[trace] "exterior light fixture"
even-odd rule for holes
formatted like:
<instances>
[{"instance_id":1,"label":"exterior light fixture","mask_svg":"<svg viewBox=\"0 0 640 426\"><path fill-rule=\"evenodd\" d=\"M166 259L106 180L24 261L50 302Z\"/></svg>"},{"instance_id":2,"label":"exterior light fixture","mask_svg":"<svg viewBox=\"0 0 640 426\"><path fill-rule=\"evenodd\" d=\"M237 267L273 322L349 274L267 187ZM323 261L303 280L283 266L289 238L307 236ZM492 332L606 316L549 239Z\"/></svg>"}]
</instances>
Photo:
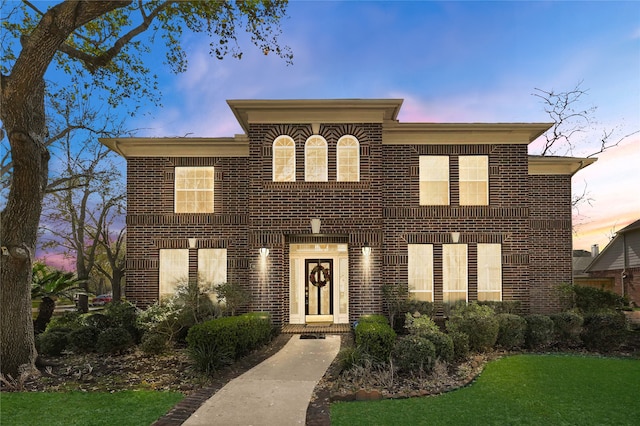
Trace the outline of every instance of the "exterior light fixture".
<instances>
[{"instance_id":1,"label":"exterior light fixture","mask_svg":"<svg viewBox=\"0 0 640 426\"><path fill-rule=\"evenodd\" d=\"M197 245L197 239L195 238L188 238L189 248L191 249L195 249Z\"/></svg>"},{"instance_id":2,"label":"exterior light fixture","mask_svg":"<svg viewBox=\"0 0 640 426\"><path fill-rule=\"evenodd\" d=\"M315 234L320 234L321 220L317 218L314 219L311 219L311 225L312 233Z\"/></svg>"},{"instance_id":3,"label":"exterior light fixture","mask_svg":"<svg viewBox=\"0 0 640 426\"><path fill-rule=\"evenodd\" d=\"M365 242L363 247L362 248L362 252L364 256L368 256L371 254L371 250L372 250L368 243L369 242Z\"/></svg>"},{"instance_id":4,"label":"exterior light fixture","mask_svg":"<svg viewBox=\"0 0 640 426\"><path fill-rule=\"evenodd\" d=\"M453 243L457 243L459 242L460 232L451 232L451 239Z\"/></svg>"},{"instance_id":5,"label":"exterior light fixture","mask_svg":"<svg viewBox=\"0 0 640 426\"><path fill-rule=\"evenodd\" d=\"M269 249L265 247L261 247L263 248L260 248L260 255L264 258L266 258L269 254Z\"/></svg>"}]
</instances>

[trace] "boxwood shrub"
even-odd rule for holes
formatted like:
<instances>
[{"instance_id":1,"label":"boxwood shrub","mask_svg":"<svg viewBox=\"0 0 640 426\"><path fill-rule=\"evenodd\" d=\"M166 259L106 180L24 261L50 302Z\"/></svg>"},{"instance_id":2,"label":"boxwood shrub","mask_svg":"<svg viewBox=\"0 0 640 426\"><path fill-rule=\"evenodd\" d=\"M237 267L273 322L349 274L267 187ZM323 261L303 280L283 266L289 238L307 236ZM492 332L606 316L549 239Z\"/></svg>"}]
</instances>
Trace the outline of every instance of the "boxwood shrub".
<instances>
[{"instance_id":1,"label":"boxwood shrub","mask_svg":"<svg viewBox=\"0 0 640 426\"><path fill-rule=\"evenodd\" d=\"M574 311L566 311L550 316L554 323L556 338L561 345L575 345L581 342L580 336L584 320L582 315Z\"/></svg>"},{"instance_id":2,"label":"boxwood shrub","mask_svg":"<svg viewBox=\"0 0 640 426\"><path fill-rule=\"evenodd\" d=\"M393 348L392 355L394 361L399 370L410 373L414 372L419 373L430 373L435 365L436 355L436 348L432 342L422 337L415 335L409 335L398 338Z\"/></svg>"},{"instance_id":3,"label":"boxwood shrub","mask_svg":"<svg viewBox=\"0 0 640 426\"><path fill-rule=\"evenodd\" d=\"M587 314L584 318L583 330L581 336L585 346L588 349L602 352L606 352L618 349L625 341L627 334L625 315L621 312L613 311L601 312Z\"/></svg>"},{"instance_id":4,"label":"boxwood shrub","mask_svg":"<svg viewBox=\"0 0 640 426\"><path fill-rule=\"evenodd\" d=\"M528 348L533 349L540 349L552 344L554 337L554 324L549 316L538 314L534 314L526 317L527 325L527 330L525 338L525 342Z\"/></svg>"},{"instance_id":5,"label":"boxwood shrub","mask_svg":"<svg viewBox=\"0 0 640 426\"><path fill-rule=\"evenodd\" d=\"M393 349L396 338L396 333L387 323L377 322L359 322L355 329L355 340L356 346L371 357L374 362L387 362Z\"/></svg>"},{"instance_id":6,"label":"boxwood shrub","mask_svg":"<svg viewBox=\"0 0 640 426\"><path fill-rule=\"evenodd\" d=\"M483 306L474 302L467 305L458 305L452 310L446 325L447 330L451 332L456 331L462 332L468 335L470 349L479 352L492 349L498 339L499 325L495 313L491 307L487 306Z\"/></svg>"},{"instance_id":7,"label":"boxwood shrub","mask_svg":"<svg viewBox=\"0 0 640 426\"><path fill-rule=\"evenodd\" d=\"M69 349L78 354L81 353L87 353L95 351L98 337L101 330L94 326L87 325L71 331L68 336L68 345Z\"/></svg>"},{"instance_id":8,"label":"boxwood shrub","mask_svg":"<svg viewBox=\"0 0 640 426\"><path fill-rule=\"evenodd\" d=\"M196 368L207 373L214 371L225 365L229 364L269 341L272 335L272 328L269 313L250 313L244 315L214 319L194 326L190 328L187 336L188 352L195 364Z\"/></svg>"},{"instance_id":9,"label":"boxwood shrub","mask_svg":"<svg viewBox=\"0 0 640 426\"><path fill-rule=\"evenodd\" d=\"M514 314L506 313L497 314L497 318L499 326L499 332L498 334L497 345L505 349L516 349L524 346L527 327L527 321L522 317Z\"/></svg>"}]
</instances>

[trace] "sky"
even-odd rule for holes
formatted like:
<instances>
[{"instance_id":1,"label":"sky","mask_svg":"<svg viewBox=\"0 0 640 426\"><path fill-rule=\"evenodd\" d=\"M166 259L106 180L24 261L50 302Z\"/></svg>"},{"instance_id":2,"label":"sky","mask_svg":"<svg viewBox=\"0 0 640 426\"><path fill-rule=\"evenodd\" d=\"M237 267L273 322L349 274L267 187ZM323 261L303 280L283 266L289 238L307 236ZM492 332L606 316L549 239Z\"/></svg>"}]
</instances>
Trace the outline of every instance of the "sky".
<instances>
[{"instance_id":1,"label":"sky","mask_svg":"<svg viewBox=\"0 0 640 426\"><path fill-rule=\"evenodd\" d=\"M190 62L187 73L171 75L156 56L154 70L159 72L163 107L148 107L134 125L142 136L230 136L243 132L226 104L226 99L383 98L405 99L398 118L402 122L550 122L535 89L560 92L572 90L577 86L586 91L577 107L595 107L592 128L578 137L574 156L586 156L596 151L601 132L614 130L612 141L640 129L640 2L491 2L291 1L282 29L281 43L290 46L294 55L293 66L274 55L266 55L241 38L242 59L217 60L208 55L208 39L190 34L182 40ZM599 161L574 175L574 195L585 192L589 202L581 203L574 213L574 249L589 249L593 243L603 248L615 232L640 217L640 133L598 156ZM530 144L530 154L540 153L540 142Z\"/></svg>"}]
</instances>

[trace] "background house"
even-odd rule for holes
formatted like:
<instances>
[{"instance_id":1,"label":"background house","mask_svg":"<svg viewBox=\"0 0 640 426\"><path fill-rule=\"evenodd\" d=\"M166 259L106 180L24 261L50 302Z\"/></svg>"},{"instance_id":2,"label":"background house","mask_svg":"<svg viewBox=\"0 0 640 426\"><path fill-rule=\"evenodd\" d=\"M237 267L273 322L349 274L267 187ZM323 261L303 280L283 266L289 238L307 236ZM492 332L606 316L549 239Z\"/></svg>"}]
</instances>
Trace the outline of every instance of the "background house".
<instances>
[{"instance_id":1,"label":"background house","mask_svg":"<svg viewBox=\"0 0 640 426\"><path fill-rule=\"evenodd\" d=\"M571 177L596 159L528 156L528 145L550 127L550 123L400 123L397 119L402 99L341 99L337 100L235 100L227 102L246 133L226 138L113 138L100 141L127 158L127 298L143 307L174 290L177 279L199 276L211 282L236 282L252 293L251 309L271 312L276 324L303 324L316 321L348 324L364 313L383 312L382 287L387 283L406 285L412 297L437 303L482 300L519 301L524 312L553 312L561 309L556 285L572 281Z\"/></svg>"},{"instance_id":2,"label":"background house","mask_svg":"<svg viewBox=\"0 0 640 426\"><path fill-rule=\"evenodd\" d=\"M621 295L628 297L633 304L640 307L640 220L637 220L619 231L599 255L595 257L585 270L591 280L598 279L608 281L611 285L611 290Z\"/></svg>"}]
</instances>

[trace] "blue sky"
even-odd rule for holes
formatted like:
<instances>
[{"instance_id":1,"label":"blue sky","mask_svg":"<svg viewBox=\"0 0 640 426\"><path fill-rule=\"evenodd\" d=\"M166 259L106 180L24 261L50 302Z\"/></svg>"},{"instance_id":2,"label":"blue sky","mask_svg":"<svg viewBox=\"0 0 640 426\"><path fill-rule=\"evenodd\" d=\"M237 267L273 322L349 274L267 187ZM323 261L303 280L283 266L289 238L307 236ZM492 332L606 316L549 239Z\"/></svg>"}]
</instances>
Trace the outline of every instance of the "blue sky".
<instances>
[{"instance_id":1,"label":"blue sky","mask_svg":"<svg viewBox=\"0 0 640 426\"><path fill-rule=\"evenodd\" d=\"M581 107L596 106L597 128L584 138L574 156L587 155L593 151L602 130L617 128L616 135L621 136L640 129L640 2L484 2L292 1L289 6L289 16L283 23L281 41L293 49L294 63L291 67L274 55L265 55L241 38L244 57L239 61L229 57L221 62L208 55L208 39L192 35L185 35L184 45L189 57L189 71L174 76L162 67L159 55L153 58L161 79L164 107L147 109L145 115L130 127L141 128L140 136L229 136L242 131L224 101L231 99L366 98L401 98L405 99L399 121L466 122L549 122L539 99L532 95L535 88L559 91L572 90L580 81L586 92ZM582 192L586 184L591 203L582 205L576 215L575 248L589 248L593 243L606 244L611 233L640 217L640 197L636 196L640 187L640 135L636 135L600 157L599 161L574 177L574 192ZM532 154L539 152L535 143L529 148Z\"/></svg>"}]
</instances>

